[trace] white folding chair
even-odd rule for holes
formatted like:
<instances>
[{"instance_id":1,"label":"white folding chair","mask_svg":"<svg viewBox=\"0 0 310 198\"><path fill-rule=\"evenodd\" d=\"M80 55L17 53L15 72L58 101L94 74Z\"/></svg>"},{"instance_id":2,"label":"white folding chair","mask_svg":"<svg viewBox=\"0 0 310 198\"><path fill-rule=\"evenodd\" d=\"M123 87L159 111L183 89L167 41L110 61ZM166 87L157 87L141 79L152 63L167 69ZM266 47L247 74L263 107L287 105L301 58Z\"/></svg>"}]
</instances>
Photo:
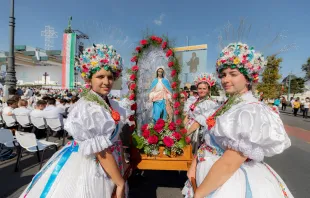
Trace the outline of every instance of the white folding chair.
<instances>
[{"instance_id":1,"label":"white folding chair","mask_svg":"<svg viewBox=\"0 0 310 198\"><path fill-rule=\"evenodd\" d=\"M33 128L32 132L34 133L36 129L43 130L45 129L46 135L46 139L48 142L49 136L49 134L47 130L47 127L45 119L42 117L36 117L30 116L31 123L32 123L34 127Z\"/></svg>"},{"instance_id":2,"label":"white folding chair","mask_svg":"<svg viewBox=\"0 0 310 198\"><path fill-rule=\"evenodd\" d=\"M20 126L19 126L18 130L25 129L23 128L28 128L32 127L31 121L29 116L27 115L15 115L17 121Z\"/></svg>"},{"instance_id":3,"label":"white folding chair","mask_svg":"<svg viewBox=\"0 0 310 198\"><path fill-rule=\"evenodd\" d=\"M41 169L43 162L44 157L44 153L46 149L55 149L56 152L58 150L57 143L45 141L46 140L37 140L34 133L28 133L17 131L15 133L16 139L20 146L16 163L15 170L16 171L17 171L19 170L19 166L20 160L23 150L27 150L29 152L33 153L37 153L38 160L40 164L40 169ZM40 151L42 151L42 155L40 159Z\"/></svg>"},{"instance_id":4,"label":"white folding chair","mask_svg":"<svg viewBox=\"0 0 310 198\"><path fill-rule=\"evenodd\" d=\"M66 133L63 127L63 120L62 120L59 118L45 118L47 124L50 130L54 131L58 133L59 132L63 132L63 141L62 145L64 146L65 141ZM60 137L59 138L60 140Z\"/></svg>"},{"instance_id":5,"label":"white folding chair","mask_svg":"<svg viewBox=\"0 0 310 198\"><path fill-rule=\"evenodd\" d=\"M11 131L12 130L6 129L0 129L0 143L4 144L7 147L13 147L18 146L18 144L15 139Z\"/></svg>"}]
</instances>

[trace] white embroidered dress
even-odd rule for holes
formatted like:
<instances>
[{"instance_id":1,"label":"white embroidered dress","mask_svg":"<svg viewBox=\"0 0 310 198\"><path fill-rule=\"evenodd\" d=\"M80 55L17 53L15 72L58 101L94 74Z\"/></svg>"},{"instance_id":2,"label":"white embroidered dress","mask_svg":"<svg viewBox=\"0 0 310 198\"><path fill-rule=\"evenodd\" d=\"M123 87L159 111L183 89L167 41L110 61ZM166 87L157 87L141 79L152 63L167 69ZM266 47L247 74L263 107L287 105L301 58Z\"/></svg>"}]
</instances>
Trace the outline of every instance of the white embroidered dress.
<instances>
[{"instance_id":1,"label":"white embroidered dress","mask_svg":"<svg viewBox=\"0 0 310 198\"><path fill-rule=\"evenodd\" d=\"M121 117L121 121L116 125L110 113L103 107L94 102L88 101L82 97L75 105L69 115L64 128L73 136L75 142L70 142L63 148L52 156L51 158L33 179L29 186L25 190L20 197L35 198L39 197L62 198L110 198L114 188L114 184L104 171L99 162L96 161L95 154L108 148L112 151L114 157L122 174L124 174L123 164L121 152L121 144L119 140L119 133L126 119L125 114L125 110L119 106L117 101L109 100L111 105L114 110L120 113Z\"/></svg>"},{"instance_id":2,"label":"white embroidered dress","mask_svg":"<svg viewBox=\"0 0 310 198\"><path fill-rule=\"evenodd\" d=\"M227 147L240 152L250 160L246 162L220 187L206 197L221 198L225 197L234 198L272 198L293 197L283 181L275 171L270 166L263 162L264 157L270 157L281 153L291 145L290 140L285 130L279 115L270 108L253 97L252 93L248 92L242 96L243 101L233 106L226 112L222 115L217 117L215 126L210 131L206 130L204 133L204 144L199 148L197 156L198 163L196 169L196 182L198 187L203 181L212 166L221 156ZM193 197L193 192L190 184L187 180L182 192L186 198Z\"/></svg>"},{"instance_id":3,"label":"white embroidered dress","mask_svg":"<svg viewBox=\"0 0 310 198\"><path fill-rule=\"evenodd\" d=\"M200 143L199 141L201 137L203 130L206 126L206 120L209 113L211 111L218 106L214 101L210 100L205 100L202 102L197 104L197 106L193 109L191 109L191 106L198 100L196 99L191 99L186 102L184 106L184 111L186 111L186 115L188 116L188 121L185 126L187 130L191 127L191 125L195 122L199 123L202 129L198 128L191 136L190 135L194 153L196 153L196 149L197 150Z\"/></svg>"}]
</instances>

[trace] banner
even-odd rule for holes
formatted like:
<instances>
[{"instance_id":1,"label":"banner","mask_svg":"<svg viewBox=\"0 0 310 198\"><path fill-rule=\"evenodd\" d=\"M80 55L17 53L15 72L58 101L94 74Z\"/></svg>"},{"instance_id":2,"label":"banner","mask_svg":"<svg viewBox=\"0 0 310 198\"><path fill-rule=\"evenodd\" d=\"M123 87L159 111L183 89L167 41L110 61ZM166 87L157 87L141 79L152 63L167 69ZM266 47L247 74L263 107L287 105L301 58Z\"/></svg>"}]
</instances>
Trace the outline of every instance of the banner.
<instances>
[{"instance_id":1,"label":"banner","mask_svg":"<svg viewBox=\"0 0 310 198\"><path fill-rule=\"evenodd\" d=\"M63 36L63 40L62 69L62 89L70 89L74 88L74 66L75 60L76 40L76 33L65 33Z\"/></svg>"}]
</instances>

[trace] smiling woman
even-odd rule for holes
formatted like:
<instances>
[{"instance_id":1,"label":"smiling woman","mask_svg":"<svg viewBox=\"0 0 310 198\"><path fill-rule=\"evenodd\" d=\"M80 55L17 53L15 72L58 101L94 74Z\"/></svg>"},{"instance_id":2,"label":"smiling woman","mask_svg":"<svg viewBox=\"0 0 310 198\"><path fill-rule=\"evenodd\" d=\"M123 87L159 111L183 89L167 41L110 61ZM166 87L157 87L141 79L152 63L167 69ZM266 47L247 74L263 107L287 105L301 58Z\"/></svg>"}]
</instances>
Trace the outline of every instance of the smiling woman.
<instances>
[{"instance_id":1,"label":"smiling woman","mask_svg":"<svg viewBox=\"0 0 310 198\"><path fill-rule=\"evenodd\" d=\"M80 59L81 64L76 69L82 73L82 76L88 84L88 89L85 89L80 100L73 105L65 124L65 128L73 137L75 141L70 142L62 149L56 153L36 175L21 196L22 198L29 197L78 197L94 197L111 198L114 191L117 198L127 197L128 190L125 179L128 172L124 166L122 148L119 138L119 134L127 119L131 115L126 115L126 111L115 101L107 98L115 79L119 77L122 70L122 59L113 48L100 44L86 49Z\"/></svg>"},{"instance_id":2,"label":"smiling woman","mask_svg":"<svg viewBox=\"0 0 310 198\"><path fill-rule=\"evenodd\" d=\"M205 197L220 198L224 197L237 198L243 197L248 198L257 197L272 198L293 197L283 181L280 177L270 166L263 162L264 157L270 157L281 153L291 145L290 139L286 133L282 122L278 114L269 107L257 100L249 90L252 84L258 80L258 75L266 64L262 55L256 52L245 44L241 43L232 43L223 49L217 62L217 70L223 86L225 90L230 96L228 100L220 107L208 113L210 116L205 121L207 126L204 132L204 142L200 147L188 173L189 180L182 191L186 198L201 198ZM195 192L193 188L197 183L198 187Z\"/></svg>"}]
</instances>

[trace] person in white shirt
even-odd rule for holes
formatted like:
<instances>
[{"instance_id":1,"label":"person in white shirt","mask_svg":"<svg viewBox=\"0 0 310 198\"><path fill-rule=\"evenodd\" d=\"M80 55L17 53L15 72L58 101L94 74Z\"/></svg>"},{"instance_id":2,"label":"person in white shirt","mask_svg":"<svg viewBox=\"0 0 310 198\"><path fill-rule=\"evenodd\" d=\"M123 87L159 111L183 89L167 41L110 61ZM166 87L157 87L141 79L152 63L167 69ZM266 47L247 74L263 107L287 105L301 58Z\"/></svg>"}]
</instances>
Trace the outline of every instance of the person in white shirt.
<instances>
[{"instance_id":1,"label":"person in white shirt","mask_svg":"<svg viewBox=\"0 0 310 198\"><path fill-rule=\"evenodd\" d=\"M33 117L39 118L42 117L43 119L44 115L44 111L42 111L46 108L47 102L43 100L38 100L40 101L37 101L35 109L30 112L30 116Z\"/></svg>"},{"instance_id":2,"label":"person in white shirt","mask_svg":"<svg viewBox=\"0 0 310 198\"><path fill-rule=\"evenodd\" d=\"M21 99L18 104L19 107L13 110L13 114L17 116L29 115L31 111L31 110L27 108L28 106L28 101L24 99Z\"/></svg>"},{"instance_id":3,"label":"person in white shirt","mask_svg":"<svg viewBox=\"0 0 310 198\"><path fill-rule=\"evenodd\" d=\"M17 103L18 103L17 101L13 99L9 99L7 102L7 106L3 108L2 112L3 118L5 122L7 127L12 127L16 125L16 120L14 116L13 118L14 113L13 115L13 111L16 107L17 109Z\"/></svg>"},{"instance_id":4,"label":"person in white shirt","mask_svg":"<svg viewBox=\"0 0 310 198\"><path fill-rule=\"evenodd\" d=\"M47 103L48 105L44 110L44 118L48 119L49 118L53 119L54 118L59 118L61 123L61 124L63 128L65 119L64 121L65 110L61 108L57 107L56 106L56 100L53 98L49 98ZM56 133L52 136L56 137L60 136L60 133Z\"/></svg>"},{"instance_id":5,"label":"person in white shirt","mask_svg":"<svg viewBox=\"0 0 310 198\"><path fill-rule=\"evenodd\" d=\"M66 101L64 99L60 99L59 102L59 103L58 105L56 100L56 107L61 108L65 111L67 107L66 106Z\"/></svg>"}]
</instances>

